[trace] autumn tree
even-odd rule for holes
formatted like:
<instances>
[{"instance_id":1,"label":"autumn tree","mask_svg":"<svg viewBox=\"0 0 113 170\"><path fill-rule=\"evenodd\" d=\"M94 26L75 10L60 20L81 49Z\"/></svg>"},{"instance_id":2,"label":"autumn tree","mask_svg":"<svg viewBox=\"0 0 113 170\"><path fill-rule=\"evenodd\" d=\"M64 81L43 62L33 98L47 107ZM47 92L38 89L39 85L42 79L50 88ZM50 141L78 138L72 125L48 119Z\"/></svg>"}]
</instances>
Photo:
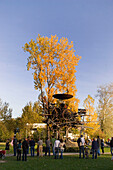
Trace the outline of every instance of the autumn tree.
<instances>
[{"instance_id":1,"label":"autumn tree","mask_svg":"<svg viewBox=\"0 0 113 170\"><path fill-rule=\"evenodd\" d=\"M42 101L43 99L43 92L47 93L46 94L47 99L48 103L48 109L49 107L50 102L54 102L54 99L52 98L53 94L58 93L67 93L67 92L73 95L74 96L72 100L71 99L70 107L76 109L77 111L78 107L78 99L75 98L77 89L76 90L75 80L76 82L76 77L75 75L76 71L75 67L77 66L80 59L80 56L73 54L76 52L73 48L73 42L69 43L67 38L61 38L59 41L57 36L52 36L51 34L51 38L45 37L41 37L39 34L36 40L37 41L32 40L28 43L26 43L24 47L24 51L29 53L31 55L28 57L27 68L29 71L30 67L33 71L34 81L34 88L40 90L42 97ZM43 108L45 107L43 101Z\"/></svg>"},{"instance_id":2,"label":"autumn tree","mask_svg":"<svg viewBox=\"0 0 113 170\"><path fill-rule=\"evenodd\" d=\"M97 91L98 103L98 112L99 120L101 131L105 133L106 135L106 137L110 137L113 136L113 83L110 84L102 86L99 87Z\"/></svg>"},{"instance_id":3,"label":"autumn tree","mask_svg":"<svg viewBox=\"0 0 113 170\"><path fill-rule=\"evenodd\" d=\"M88 135L92 137L99 128L99 124L97 119L98 117L98 116L95 110L94 105L94 100L89 94L88 96L84 101L84 107L86 110L86 114L87 116L85 118L85 123L86 121L85 126L87 126L87 129L86 127L85 131Z\"/></svg>"}]
</instances>

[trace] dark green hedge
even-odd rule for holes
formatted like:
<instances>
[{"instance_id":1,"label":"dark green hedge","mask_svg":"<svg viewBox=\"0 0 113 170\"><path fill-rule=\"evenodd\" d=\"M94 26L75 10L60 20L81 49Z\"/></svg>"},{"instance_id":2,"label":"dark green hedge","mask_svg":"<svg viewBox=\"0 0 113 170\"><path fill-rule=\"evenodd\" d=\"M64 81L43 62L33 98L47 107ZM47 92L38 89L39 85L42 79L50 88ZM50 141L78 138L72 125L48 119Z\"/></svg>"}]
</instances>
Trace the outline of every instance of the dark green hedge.
<instances>
[{"instance_id":1,"label":"dark green hedge","mask_svg":"<svg viewBox=\"0 0 113 170\"><path fill-rule=\"evenodd\" d=\"M79 148L77 147L66 147L64 151L65 152L79 152Z\"/></svg>"}]
</instances>

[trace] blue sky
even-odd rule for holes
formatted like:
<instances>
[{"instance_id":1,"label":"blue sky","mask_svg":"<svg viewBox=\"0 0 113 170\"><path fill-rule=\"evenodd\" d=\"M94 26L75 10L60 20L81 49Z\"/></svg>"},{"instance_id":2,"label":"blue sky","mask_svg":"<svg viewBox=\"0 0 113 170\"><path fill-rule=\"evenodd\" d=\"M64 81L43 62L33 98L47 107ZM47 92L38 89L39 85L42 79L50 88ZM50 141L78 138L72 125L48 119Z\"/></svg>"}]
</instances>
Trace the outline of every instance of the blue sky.
<instances>
[{"instance_id":1,"label":"blue sky","mask_svg":"<svg viewBox=\"0 0 113 170\"><path fill-rule=\"evenodd\" d=\"M8 102L11 109L13 109L13 117L21 116L22 112L22 108L30 101L35 102L38 97L38 91L34 90L34 87L32 73L27 71L26 67L28 54L23 51L22 47L27 41L27 43L32 39L36 40L37 35L45 36L49 37L56 34L59 38L63 37L67 37L70 42L73 41L76 52L75 54L82 56L82 58L76 68L77 69L76 78L77 93L77 97L80 99L80 103L79 107L82 107L84 99L90 94L94 99L97 92L97 88L101 85L109 84L109 83L113 82L113 0L18 0L0 0L0 97L3 102Z\"/></svg>"}]
</instances>

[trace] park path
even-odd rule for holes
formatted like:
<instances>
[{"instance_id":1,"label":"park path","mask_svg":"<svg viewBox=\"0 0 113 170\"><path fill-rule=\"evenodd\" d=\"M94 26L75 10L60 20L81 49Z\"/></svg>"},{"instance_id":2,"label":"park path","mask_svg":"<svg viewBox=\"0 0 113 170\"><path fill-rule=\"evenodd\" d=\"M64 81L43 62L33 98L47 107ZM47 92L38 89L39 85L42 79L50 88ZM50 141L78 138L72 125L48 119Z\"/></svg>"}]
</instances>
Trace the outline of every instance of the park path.
<instances>
[{"instance_id":1,"label":"park path","mask_svg":"<svg viewBox=\"0 0 113 170\"><path fill-rule=\"evenodd\" d=\"M63 153L63 155L71 156L72 155L78 155L80 153ZM6 154L6 157L10 157L15 155L14 154ZM106 152L103 154L112 154L110 152ZM31 156L31 154L27 154L27 156ZM50 154L53 155L53 153ZM34 155L37 156L37 154Z\"/></svg>"}]
</instances>

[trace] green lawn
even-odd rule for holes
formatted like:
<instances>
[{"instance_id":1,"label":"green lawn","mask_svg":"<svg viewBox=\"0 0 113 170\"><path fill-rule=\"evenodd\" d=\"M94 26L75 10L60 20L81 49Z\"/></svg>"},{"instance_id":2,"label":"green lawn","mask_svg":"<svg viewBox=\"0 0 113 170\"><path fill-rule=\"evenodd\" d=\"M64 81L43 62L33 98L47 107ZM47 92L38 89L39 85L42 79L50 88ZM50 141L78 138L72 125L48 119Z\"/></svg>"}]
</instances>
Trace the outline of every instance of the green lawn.
<instances>
[{"instance_id":1,"label":"green lawn","mask_svg":"<svg viewBox=\"0 0 113 170\"><path fill-rule=\"evenodd\" d=\"M24 170L36 170L34 169L43 170L113 170L113 161L111 161L111 155L105 154L106 155L102 155L95 160L95 159L93 160L90 155L89 159L80 159L79 160L78 155L72 156L64 156L64 159L62 160L58 159L58 160L53 159L53 157L52 155L49 159L48 155L47 157L40 158L36 156L34 158L28 157L28 161L26 162L21 161L17 162L16 157L10 156L12 157L6 157L4 161L6 162L2 163L0 161L0 170L19 170L17 169ZM5 143L0 143L0 149L4 149L5 147ZM109 147L105 147L105 152L110 152L110 148ZM11 145L10 148L10 153L13 153L13 149ZM35 152L36 154L36 151Z\"/></svg>"},{"instance_id":2,"label":"green lawn","mask_svg":"<svg viewBox=\"0 0 113 170\"><path fill-rule=\"evenodd\" d=\"M112 170L113 168L113 161L111 161L111 155L102 155L96 159L92 159L90 156L89 159L79 159L77 155L73 156L64 156L64 158L63 160L59 159L55 160L54 158L53 160L53 156L49 157L48 156L46 157L40 158L35 156L34 158L28 157L28 161L26 162L20 161L16 161L16 157L6 157L5 160L7 162L3 163L0 163L0 170L19 170L17 169L24 170L59 170Z\"/></svg>"}]
</instances>

